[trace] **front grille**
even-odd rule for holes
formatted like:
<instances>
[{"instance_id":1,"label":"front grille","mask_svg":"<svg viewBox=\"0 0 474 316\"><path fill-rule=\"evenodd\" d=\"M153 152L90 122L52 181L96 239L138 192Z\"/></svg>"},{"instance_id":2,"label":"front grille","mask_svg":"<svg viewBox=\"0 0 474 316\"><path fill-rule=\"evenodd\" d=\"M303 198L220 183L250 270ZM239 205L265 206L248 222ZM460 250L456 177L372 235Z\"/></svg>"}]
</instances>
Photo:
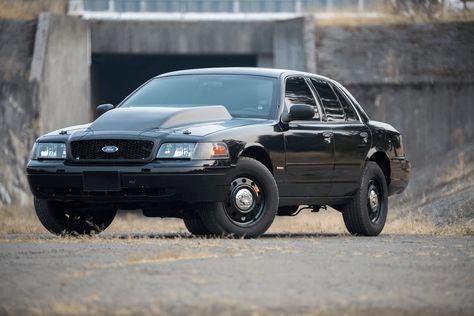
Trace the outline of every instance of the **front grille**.
<instances>
[{"instance_id":1,"label":"front grille","mask_svg":"<svg viewBox=\"0 0 474 316\"><path fill-rule=\"evenodd\" d=\"M137 161L149 159L152 153L154 145L154 141L138 140L129 140L107 139L102 139L98 140L87 140L71 141L71 153L73 158L78 161L87 160L123 161ZM115 146L118 150L114 152L105 152L101 149L108 146Z\"/></svg>"}]
</instances>

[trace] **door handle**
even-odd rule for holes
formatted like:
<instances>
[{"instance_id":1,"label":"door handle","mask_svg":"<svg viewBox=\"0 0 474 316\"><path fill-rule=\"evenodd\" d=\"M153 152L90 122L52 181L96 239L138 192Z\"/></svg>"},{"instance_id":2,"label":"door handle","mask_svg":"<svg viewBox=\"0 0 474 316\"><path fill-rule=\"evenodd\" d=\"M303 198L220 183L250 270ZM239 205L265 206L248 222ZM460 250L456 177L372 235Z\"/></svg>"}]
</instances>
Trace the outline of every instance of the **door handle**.
<instances>
[{"instance_id":1,"label":"door handle","mask_svg":"<svg viewBox=\"0 0 474 316\"><path fill-rule=\"evenodd\" d=\"M333 132L323 132L323 137L328 138L329 137L333 137L334 133L333 135Z\"/></svg>"},{"instance_id":2,"label":"door handle","mask_svg":"<svg viewBox=\"0 0 474 316\"><path fill-rule=\"evenodd\" d=\"M367 143L368 141L368 133L366 132L361 132L360 135L362 139L363 144L364 143Z\"/></svg>"},{"instance_id":3,"label":"door handle","mask_svg":"<svg viewBox=\"0 0 474 316\"><path fill-rule=\"evenodd\" d=\"M324 142L328 143L329 145L331 142L331 140L334 135L333 132L323 132L323 138Z\"/></svg>"}]
</instances>

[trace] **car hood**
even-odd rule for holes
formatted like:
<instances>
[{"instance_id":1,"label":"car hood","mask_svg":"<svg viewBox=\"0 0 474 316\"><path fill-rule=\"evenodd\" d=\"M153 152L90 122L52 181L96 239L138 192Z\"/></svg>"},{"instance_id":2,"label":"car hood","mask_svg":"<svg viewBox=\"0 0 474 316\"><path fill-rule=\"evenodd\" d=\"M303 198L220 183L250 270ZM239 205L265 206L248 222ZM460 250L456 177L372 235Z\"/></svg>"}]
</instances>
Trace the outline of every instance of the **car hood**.
<instances>
[{"instance_id":1,"label":"car hood","mask_svg":"<svg viewBox=\"0 0 474 316\"><path fill-rule=\"evenodd\" d=\"M192 124L231 120L233 118L224 106L203 106L190 108L182 107L143 107L117 108L107 112L94 121L89 128L92 131L128 130L133 131L143 131L159 129L167 129L176 128L187 125Z\"/></svg>"},{"instance_id":2,"label":"car hood","mask_svg":"<svg viewBox=\"0 0 474 316\"><path fill-rule=\"evenodd\" d=\"M224 130L247 125L266 120L249 118L233 118L224 106L203 106L202 107L186 108L154 108L148 107L118 108L107 112L90 124L66 128L50 133L44 136L51 136L66 132L71 138L71 140L86 137L95 137L99 138L112 135L119 137L119 135L138 136L162 137L166 135L185 135L189 137L195 136L197 137L204 136Z\"/></svg>"}]
</instances>

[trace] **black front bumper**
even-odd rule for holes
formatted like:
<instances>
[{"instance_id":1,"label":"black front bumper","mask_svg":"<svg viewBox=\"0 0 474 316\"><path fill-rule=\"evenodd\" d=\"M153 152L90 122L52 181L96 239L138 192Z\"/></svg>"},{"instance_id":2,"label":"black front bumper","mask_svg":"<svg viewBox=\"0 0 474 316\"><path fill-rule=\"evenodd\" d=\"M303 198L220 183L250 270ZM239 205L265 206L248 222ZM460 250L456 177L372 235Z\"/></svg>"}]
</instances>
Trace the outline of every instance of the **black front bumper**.
<instances>
[{"instance_id":1,"label":"black front bumper","mask_svg":"<svg viewBox=\"0 0 474 316\"><path fill-rule=\"evenodd\" d=\"M63 161L41 161L33 160L28 163L27 170L27 175L30 188L35 197L42 199L68 201L99 202L178 202L205 202L224 201L228 193L230 182L228 178L229 170L233 167L217 162L207 161L157 162L141 165L89 165L69 164ZM117 174L119 186L115 189L111 190L96 188L92 189L85 187L84 174L92 174L100 177L100 173L111 174Z\"/></svg>"}]
</instances>

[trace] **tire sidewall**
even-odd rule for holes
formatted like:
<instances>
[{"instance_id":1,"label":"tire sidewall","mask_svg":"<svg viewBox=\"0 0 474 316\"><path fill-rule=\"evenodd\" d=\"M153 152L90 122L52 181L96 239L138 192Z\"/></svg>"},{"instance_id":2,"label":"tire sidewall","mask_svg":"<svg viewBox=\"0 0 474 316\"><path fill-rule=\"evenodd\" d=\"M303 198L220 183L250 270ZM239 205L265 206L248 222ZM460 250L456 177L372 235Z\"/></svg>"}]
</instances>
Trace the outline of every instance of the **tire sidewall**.
<instances>
[{"instance_id":1,"label":"tire sidewall","mask_svg":"<svg viewBox=\"0 0 474 316\"><path fill-rule=\"evenodd\" d=\"M107 228L112 222L116 215L117 211L115 210L103 210L91 211L90 217L87 221L81 222L69 222L57 216L62 211L61 208L62 204L54 201L48 201L35 198L34 203L36 213L40 221L45 228L52 233L57 235L68 234L77 234L81 235L84 234L99 233ZM64 213L67 213L68 206L65 206Z\"/></svg>"},{"instance_id":2,"label":"tire sidewall","mask_svg":"<svg viewBox=\"0 0 474 316\"><path fill-rule=\"evenodd\" d=\"M361 191L360 193L361 199L359 200L362 220L368 235L373 236L380 234L384 227L386 221L388 210L388 190L385 177L381 169L376 163L368 162L361 182ZM380 190L380 195L379 202L382 203L379 216L375 222L372 222L369 217L369 211L367 203L369 184L372 179L376 181Z\"/></svg>"},{"instance_id":3,"label":"tire sidewall","mask_svg":"<svg viewBox=\"0 0 474 316\"><path fill-rule=\"evenodd\" d=\"M265 166L256 160L250 158L244 157L239 159L236 168L229 174L229 186L232 181L238 177L248 177L256 181L264 193L265 203L263 212L256 222L241 226L233 222L229 217L225 209L225 202L214 203L214 209L202 210L205 212L214 212L215 221L219 227L219 232L215 231L212 226L208 228L215 233L233 234L238 236L255 237L264 233L271 225L277 213L279 201L279 195L277 186L273 176Z\"/></svg>"}]
</instances>

